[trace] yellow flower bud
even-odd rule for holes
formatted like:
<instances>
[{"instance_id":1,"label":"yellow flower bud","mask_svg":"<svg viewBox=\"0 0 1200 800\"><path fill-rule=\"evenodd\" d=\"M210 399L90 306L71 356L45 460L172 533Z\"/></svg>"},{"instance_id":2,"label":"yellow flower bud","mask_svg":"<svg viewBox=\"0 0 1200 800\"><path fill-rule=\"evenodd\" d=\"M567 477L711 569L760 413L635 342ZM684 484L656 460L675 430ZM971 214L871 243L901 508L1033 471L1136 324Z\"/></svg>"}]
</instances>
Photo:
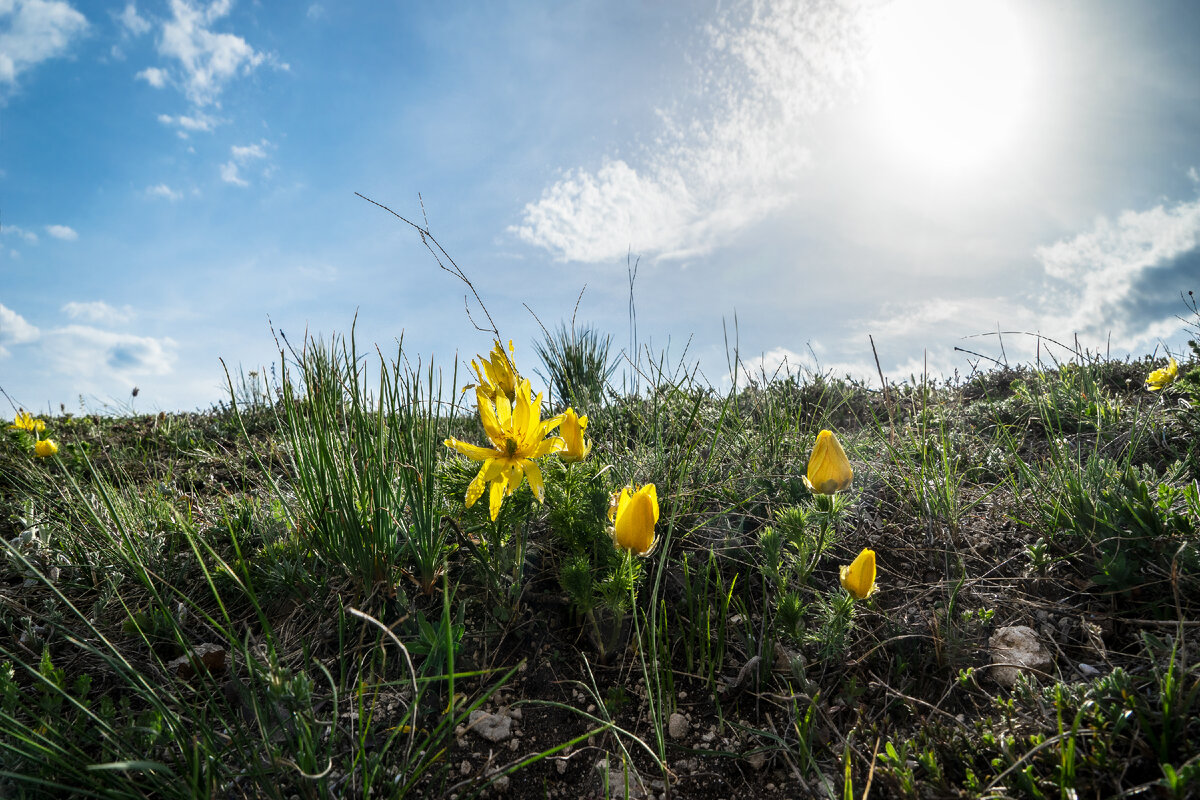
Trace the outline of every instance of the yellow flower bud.
<instances>
[{"instance_id":1,"label":"yellow flower bud","mask_svg":"<svg viewBox=\"0 0 1200 800\"><path fill-rule=\"evenodd\" d=\"M584 438L588 422L587 415L577 416L574 408L568 408L562 416L562 421L559 428L559 434L564 442L564 448L560 453L561 460L565 462L575 462L583 460L591 450L591 441Z\"/></svg>"},{"instance_id":2,"label":"yellow flower bud","mask_svg":"<svg viewBox=\"0 0 1200 800\"><path fill-rule=\"evenodd\" d=\"M841 584L856 600L863 600L870 596L876 589L875 581L876 573L875 552L870 549L863 549L850 566L840 566L840 578Z\"/></svg>"},{"instance_id":3,"label":"yellow flower bud","mask_svg":"<svg viewBox=\"0 0 1200 800\"><path fill-rule=\"evenodd\" d=\"M48 439L40 440L35 443L35 454L37 457L44 458L52 456L58 452L58 446L52 440Z\"/></svg>"},{"instance_id":4,"label":"yellow flower bud","mask_svg":"<svg viewBox=\"0 0 1200 800\"><path fill-rule=\"evenodd\" d=\"M629 487L624 488L617 499L613 532L614 541L617 547L631 550L640 555L647 555L655 544L655 526L660 516L655 487L652 483L643 486L635 492Z\"/></svg>"},{"instance_id":5,"label":"yellow flower bud","mask_svg":"<svg viewBox=\"0 0 1200 800\"><path fill-rule=\"evenodd\" d=\"M805 485L812 491L819 494L833 494L849 487L853 478L853 471L844 451L834 434L828 430L822 430L818 435L808 465L807 474L804 478Z\"/></svg>"},{"instance_id":6,"label":"yellow flower bud","mask_svg":"<svg viewBox=\"0 0 1200 800\"><path fill-rule=\"evenodd\" d=\"M1168 366L1163 368L1152 371L1148 376L1145 383L1148 390L1153 391L1157 391L1165 388L1174 382L1178 375L1178 364L1174 358L1170 356Z\"/></svg>"}]
</instances>

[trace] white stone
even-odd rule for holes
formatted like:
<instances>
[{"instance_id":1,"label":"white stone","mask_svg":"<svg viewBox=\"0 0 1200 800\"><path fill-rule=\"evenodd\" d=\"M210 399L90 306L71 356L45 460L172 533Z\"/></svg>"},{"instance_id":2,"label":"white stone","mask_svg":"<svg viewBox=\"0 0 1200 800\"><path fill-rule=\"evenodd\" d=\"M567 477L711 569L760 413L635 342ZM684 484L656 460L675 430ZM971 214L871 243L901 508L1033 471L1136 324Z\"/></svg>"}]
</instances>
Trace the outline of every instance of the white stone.
<instances>
[{"instance_id":1,"label":"white stone","mask_svg":"<svg viewBox=\"0 0 1200 800\"><path fill-rule=\"evenodd\" d=\"M1012 626L999 629L989 640L992 661L994 665L989 671L989 676L1000 685L1012 687L1016 681L1023 667L1043 672L1049 671L1053 665L1052 656L1038 638L1037 632L1027 626Z\"/></svg>"}]
</instances>

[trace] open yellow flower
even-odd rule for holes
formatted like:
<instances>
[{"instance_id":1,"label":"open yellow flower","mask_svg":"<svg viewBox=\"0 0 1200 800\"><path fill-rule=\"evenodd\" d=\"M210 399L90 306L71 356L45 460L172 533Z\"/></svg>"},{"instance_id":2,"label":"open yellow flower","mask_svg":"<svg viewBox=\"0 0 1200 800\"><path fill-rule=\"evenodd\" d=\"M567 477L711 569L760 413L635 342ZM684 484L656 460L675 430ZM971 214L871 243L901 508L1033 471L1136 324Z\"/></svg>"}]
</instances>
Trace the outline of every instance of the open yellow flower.
<instances>
[{"instance_id":1,"label":"open yellow flower","mask_svg":"<svg viewBox=\"0 0 1200 800\"><path fill-rule=\"evenodd\" d=\"M57 453L58 447L51 439L44 439L35 442L35 456L42 458L50 457Z\"/></svg>"},{"instance_id":2,"label":"open yellow flower","mask_svg":"<svg viewBox=\"0 0 1200 800\"><path fill-rule=\"evenodd\" d=\"M841 584L856 600L863 600L870 596L876 589L875 581L876 573L875 552L870 549L863 549L850 566L840 566L840 578Z\"/></svg>"},{"instance_id":3,"label":"open yellow flower","mask_svg":"<svg viewBox=\"0 0 1200 800\"><path fill-rule=\"evenodd\" d=\"M9 426L9 429L24 430L30 433L39 433L45 430L45 422L39 419L35 419L27 412L20 410L16 415L14 423Z\"/></svg>"},{"instance_id":4,"label":"open yellow flower","mask_svg":"<svg viewBox=\"0 0 1200 800\"><path fill-rule=\"evenodd\" d=\"M849 487L853 478L853 471L844 451L834 434L828 430L822 430L818 435L807 468L807 474L803 479L807 487L812 491L819 494L834 494Z\"/></svg>"},{"instance_id":5,"label":"open yellow flower","mask_svg":"<svg viewBox=\"0 0 1200 800\"><path fill-rule=\"evenodd\" d=\"M510 495L520 486L523 479L527 478L539 502L544 499L544 485L541 472L534 460L562 448L563 442L557 437L546 438L562 421L561 415L546 421L541 420L541 393L532 399L529 380L521 380L516 387L514 405L503 392L490 399L485 388L480 386L475 389L481 422L493 447L481 447L450 438L443 443L474 460L484 462L468 488L465 505L470 508L479 498L485 487L490 485L489 510L491 519L496 520L504 497Z\"/></svg>"},{"instance_id":6,"label":"open yellow flower","mask_svg":"<svg viewBox=\"0 0 1200 800\"><path fill-rule=\"evenodd\" d=\"M651 483L643 486L635 492L630 486L625 487L616 498L615 508L610 508L610 518L614 518L613 537L615 546L633 551L640 555L647 555L655 544L655 526L659 517L659 511L655 485Z\"/></svg>"},{"instance_id":7,"label":"open yellow flower","mask_svg":"<svg viewBox=\"0 0 1200 800\"><path fill-rule=\"evenodd\" d=\"M591 441L584 438L588 422L587 415L577 416L574 408L569 408L562 414L562 422L559 431L564 444L563 450L559 454L562 461L567 462L577 462L583 460L589 453L592 445Z\"/></svg>"},{"instance_id":8,"label":"open yellow flower","mask_svg":"<svg viewBox=\"0 0 1200 800\"><path fill-rule=\"evenodd\" d=\"M482 388L488 398L493 400L499 395L505 395L512 404L516 402L516 390L521 381L510 354L516 354L512 339L508 343L509 355L505 353L499 341L495 342L489 358L478 356L479 363L472 359L471 365L479 380L478 388Z\"/></svg>"},{"instance_id":9,"label":"open yellow flower","mask_svg":"<svg viewBox=\"0 0 1200 800\"><path fill-rule=\"evenodd\" d=\"M1147 389L1151 391L1158 391L1168 386L1174 382L1178 376L1178 364L1174 358L1170 356L1168 366L1164 368L1154 370L1147 376L1145 384Z\"/></svg>"}]
</instances>

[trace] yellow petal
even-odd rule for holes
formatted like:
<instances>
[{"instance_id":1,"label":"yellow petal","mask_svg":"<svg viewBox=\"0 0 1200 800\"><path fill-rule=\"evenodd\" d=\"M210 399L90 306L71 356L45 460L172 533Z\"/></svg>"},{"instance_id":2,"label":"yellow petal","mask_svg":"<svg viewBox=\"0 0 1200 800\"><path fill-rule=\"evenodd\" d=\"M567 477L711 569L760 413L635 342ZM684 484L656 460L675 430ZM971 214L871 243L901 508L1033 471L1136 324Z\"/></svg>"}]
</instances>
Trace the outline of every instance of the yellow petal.
<instances>
[{"instance_id":1,"label":"yellow petal","mask_svg":"<svg viewBox=\"0 0 1200 800\"><path fill-rule=\"evenodd\" d=\"M853 471L842 447L833 433L823 429L818 435L809 461L805 483L812 491L822 494L833 494L849 487L853 478Z\"/></svg>"},{"instance_id":2,"label":"yellow petal","mask_svg":"<svg viewBox=\"0 0 1200 800\"><path fill-rule=\"evenodd\" d=\"M502 474L491 482L489 493L489 512L491 521L495 521L499 513L505 492L506 482Z\"/></svg>"},{"instance_id":3,"label":"yellow petal","mask_svg":"<svg viewBox=\"0 0 1200 800\"><path fill-rule=\"evenodd\" d=\"M443 441L446 446L451 448L473 460L478 461L482 461L502 455L503 454L493 448L489 448L473 445L453 438L449 438Z\"/></svg>"},{"instance_id":4,"label":"yellow petal","mask_svg":"<svg viewBox=\"0 0 1200 800\"><path fill-rule=\"evenodd\" d=\"M43 458L53 456L58 450L58 446L50 439L39 440L35 444L35 456Z\"/></svg>"},{"instance_id":5,"label":"yellow petal","mask_svg":"<svg viewBox=\"0 0 1200 800\"><path fill-rule=\"evenodd\" d=\"M497 417L494 405L481 390L477 389L477 404L480 420L488 438L497 449L503 450L507 438L506 434Z\"/></svg>"},{"instance_id":6,"label":"yellow petal","mask_svg":"<svg viewBox=\"0 0 1200 800\"><path fill-rule=\"evenodd\" d=\"M489 459L484 462L476 476L472 481L468 488L465 500L465 506L470 509L482 494L487 482L495 477L496 469L496 463L494 459Z\"/></svg>"},{"instance_id":7,"label":"yellow petal","mask_svg":"<svg viewBox=\"0 0 1200 800\"><path fill-rule=\"evenodd\" d=\"M874 551L869 549L863 549L850 566L840 567L840 578L842 586L856 599L861 600L865 599L875 591L876 568Z\"/></svg>"},{"instance_id":8,"label":"yellow petal","mask_svg":"<svg viewBox=\"0 0 1200 800\"><path fill-rule=\"evenodd\" d=\"M540 469L534 461L530 460L524 460L523 465L524 473L529 482L530 486L539 502L543 502L545 493L543 477Z\"/></svg>"},{"instance_id":9,"label":"yellow petal","mask_svg":"<svg viewBox=\"0 0 1200 800\"><path fill-rule=\"evenodd\" d=\"M497 394L495 401L495 416L500 428L507 431L512 429L514 421L512 403L506 395L501 394Z\"/></svg>"}]
</instances>

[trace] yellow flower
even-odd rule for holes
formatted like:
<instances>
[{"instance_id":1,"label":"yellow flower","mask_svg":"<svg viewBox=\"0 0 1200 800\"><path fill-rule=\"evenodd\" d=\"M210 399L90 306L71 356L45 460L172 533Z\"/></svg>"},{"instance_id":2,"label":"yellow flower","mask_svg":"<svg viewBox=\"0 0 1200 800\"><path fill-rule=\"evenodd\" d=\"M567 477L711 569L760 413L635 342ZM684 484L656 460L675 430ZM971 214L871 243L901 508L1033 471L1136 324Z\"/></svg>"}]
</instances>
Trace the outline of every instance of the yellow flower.
<instances>
[{"instance_id":1,"label":"yellow flower","mask_svg":"<svg viewBox=\"0 0 1200 800\"><path fill-rule=\"evenodd\" d=\"M9 426L9 429L24 430L30 433L38 433L45 430L45 422L41 419L36 420L27 412L20 410L16 415L14 423Z\"/></svg>"},{"instance_id":2,"label":"yellow flower","mask_svg":"<svg viewBox=\"0 0 1200 800\"><path fill-rule=\"evenodd\" d=\"M37 457L44 458L52 456L58 452L58 446L52 440L48 439L40 440L35 443L35 454Z\"/></svg>"},{"instance_id":3,"label":"yellow flower","mask_svg":"<svg viewBox=\"0 0 1200 800\"><path fill-rule=\"evenodd\" d=\"M875 552L870 549L863 549L850 566L840 566L840 578L841 584L856 600L863 600L870 596L876 589L875 581L876 575Z\"/></svg>"},{"instance_id":4,"label":"yellow flower","mask_svg":"<svg viewBox=\"0 0 1200 800\"><path fill-rule=\"evenodd\" d=\"M632 487L626 486L616 498L615 510L610 509L610 518L615 517L612 534L617 547L631 550L641 555L647 555L655 543L655 526L659 517L659 511L655 485L651 483L643 486L635 492Z\"/></svg>"},{"instance_id":5,"label":"yellow flower","mask_svg":"<svg viewBox=\"0 0 1200 800\"><path fill-rule=\"evenodd\" d=\"M812 491L819 494L834 494L849 487L853 478L853 471L844 451L834 434L828 430L822 430L818 436L808 464L807 474L803 479L807 487Z\"/></svg>"},{"instance_id":6,"label":"yellow flower","mask_svg":"<svg viewBox=\"0 0 1200 800\"><path fill-rule=\"evenodd\" d=\"M505 395L511 403L516 402L515 392L521 381L511 357L505 353L499 341L496 341L489 358L485 359L482 355L478 356L479 363L472 359L471 365L479 380L478 388L482 388L487 398L493 400L499 395ZM511 339L508 345L510 355L516 353Z\"/></svg>"},{"instance_id":7,"label":"yellow flower","mask_svg":"<svg viewBox=\"0 0 1200 800\"><path fill-rule=\"evenodd\" d=\"M1148 390L1153 391L1158 391L1168 386L1174 382L1178 376L1178 364L1174 358L1170 356L1168 366L1164 368L1152 371L1148 376L1145 383Z\"/></svg>"},{"instance_id":8,"label":"yellow flower","mask_svg":"<svg viewBox=\"0 0 1200 800\"><path fill-rule=\"evenodd\" d=\"M587 415L577 416L574 408L568 408L562 416L560 434L564 442L564 447L560 455L561 460L565 462L577 462L583 460L589 453L592 445L591 441L584 438L588 422Z\"/></svg>"},{"instance_id":9,"label":"yellow flower","mask_svg":"<svg viewBox=\"0 0 1200 800\"><path fill-rule=\"evenodd\" d=\"M493 447L481 447L450 438L443 443L474 460L484 462L468 488L465 505L470 508L479 498L490 483L489 506L491 520L496 520L504 497L513 493L526 477L539 502L544 498L544 486L541 472L534 460L562 448L562 440L557 437L546 438L548 434L562 422L561 416L543 422L540 417L542 394L532 399L529 380L521 380L517 386L515 406L503 392L490 399L483 385L475 388L481 422Z\"/></svg>"}]
</instances>

